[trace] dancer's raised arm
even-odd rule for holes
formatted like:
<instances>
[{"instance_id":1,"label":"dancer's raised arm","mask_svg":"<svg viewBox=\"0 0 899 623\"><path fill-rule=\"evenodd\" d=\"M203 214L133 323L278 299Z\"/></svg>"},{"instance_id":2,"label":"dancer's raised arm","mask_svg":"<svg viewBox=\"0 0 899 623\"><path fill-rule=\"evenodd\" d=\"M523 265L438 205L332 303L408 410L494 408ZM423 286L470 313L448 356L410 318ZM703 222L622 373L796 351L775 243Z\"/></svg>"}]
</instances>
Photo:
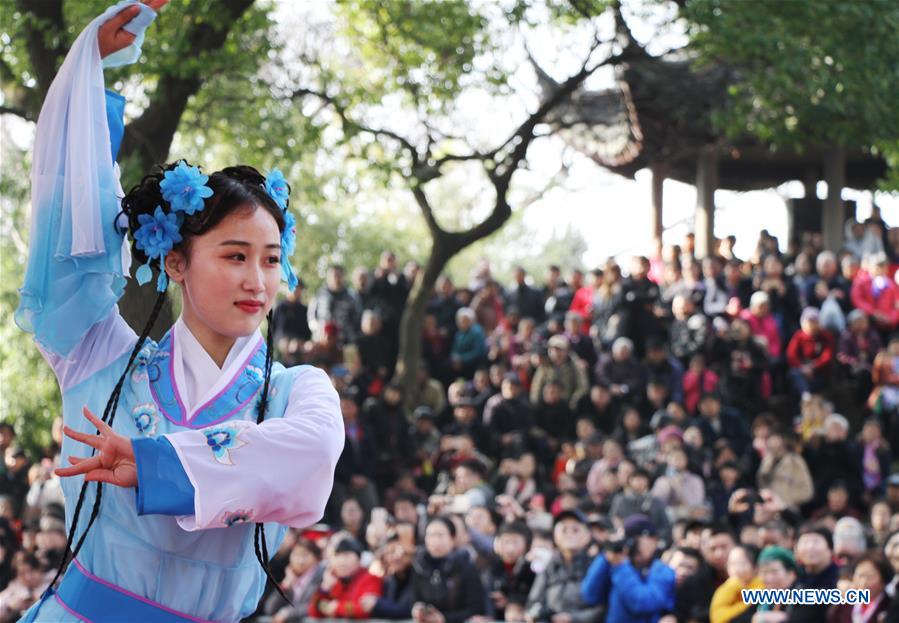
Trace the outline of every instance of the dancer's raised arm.
<instances>
[{"instance_id":1,"label":"dancer's raised arm","mask_svg":"<svg viewBox=\"0 0 899 623\"><path fill-rule=\"evenodd\" d=\"M133 332L118 315L116 303L123 293L131 253L115 223L122 194L115 157L123 135L124 97L104 89L103 67L133 63L139 56L144 31L167 0L154 0L145 4L127 0L112 7L88 25L74 43L48 91L37 122L32 167L32 207L29 257L15 321L23 330L30 331L65 389L120 356L136 340Z\"/></svg>"}]
</instances>

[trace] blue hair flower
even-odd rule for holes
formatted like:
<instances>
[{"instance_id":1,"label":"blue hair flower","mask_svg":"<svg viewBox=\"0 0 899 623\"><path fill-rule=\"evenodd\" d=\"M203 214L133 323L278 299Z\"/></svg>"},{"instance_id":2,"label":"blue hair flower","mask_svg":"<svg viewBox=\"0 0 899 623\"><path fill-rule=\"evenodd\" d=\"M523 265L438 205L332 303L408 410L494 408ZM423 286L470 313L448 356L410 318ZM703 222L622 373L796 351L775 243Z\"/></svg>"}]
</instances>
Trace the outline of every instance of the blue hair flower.
<instances>
[{"instance_id":1,"label":"blue hair flower","mask_svg":"<svg viewBox=\"0 0 899 623\"><path fill-rule=\"evenodd\" d=\"M285 224L281 237L281 260L282 278L287 282L289 291L293 291L296 287L298 282L291 265L289 259L295 250L296 244L296 222L295 218L289 211L285 210L284 214Z\"/></svg>"},{"instance_id":2,"label":"blue hair flower","mask_svg":"<svg viewBox=\"0 0 899 623\"><path fill-rule=\"evenodd\" d=\"M289 211L285 211L284 216L285 224L284 229L281 235L281 243L282 253L285 257L289 257L294 253L296 245L296 221L294 216Z\"/></svg>"},{"instance_id":3,"label":"blue hair flower","mask_svg":"<svg viewBox=\"0 0 899 623\"><path fill-rule=\"evenodd\" d=\"M174 245L183 239L179 231L179 222L178 215L173 213L167 214L163 212L161 206L157 206L153 215L145 214L137 215L140 226L134 233L134 237L137 248L142 250L148 258L162 258L172 249Z\"/></svg>"},{"instance_id":4,"label":"blue hair flower","mask_svg":"<svg viewBox=\"0 0 899 623\"><path fill-rule=\"evenodd\" d=\"M166 289L168 281L164 268L164 258L174 245L183 239L179 231L181 219L179 215L174 213L165 214L160 206L157 206L153 215L143 214L137 216L140 226L134 233L135 246L144 252L149 260L137 269L135 277L140 285L147 283L151 277L150 260L159 259L160 272L157 282L157 290L162 292Z\"/></svg>"},{"instance_id":5,"label":"blue hair flower","mask_svg":"<svg viewBox=\"0 0 899 623\"><path fill-rule=\"evenodd\" d=\"M204 199L209 197L214 193L206 184L208 176L202 174L199 168L187 165L182 159L174 169L166 171L160 184L160 189L163 197L171 206L172 211L176 212L181 211L191 215L204 209Z\"/></svg>"},{"instance_id":6,"label":"blue hair flower","mask_svg":"<svg viewBox=\"0 0 899 623\"><path fill-rule=\"evenodd\" d=\"M286 211L288 205L289 195L289 189L288 184L282 173L279 169L274 169L266 175L265 188L266 192L268 193L281 209Z\"/></svg>"}]
</instances>

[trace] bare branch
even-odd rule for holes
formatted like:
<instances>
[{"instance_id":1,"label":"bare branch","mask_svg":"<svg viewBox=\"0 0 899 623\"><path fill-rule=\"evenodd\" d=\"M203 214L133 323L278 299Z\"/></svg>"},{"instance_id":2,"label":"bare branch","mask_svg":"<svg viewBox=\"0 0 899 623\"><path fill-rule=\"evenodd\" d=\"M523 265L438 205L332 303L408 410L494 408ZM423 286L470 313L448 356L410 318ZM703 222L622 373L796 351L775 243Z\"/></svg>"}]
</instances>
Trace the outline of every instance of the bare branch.
<instances>
[{"instance_id":1,"label":"bare branch","mask_svg":"<svg viewBox=\"0 0 899 623\"><path fill-rule=\"evenodd\" d=\"M570 173L570 167L567 163L563 162L558 170L548 181L542 188L531 193L521 201L516 203L519 209L524 209L532 205L541 199L551 190L562 185Z\"/></svg>"},{"instance_id":2,"label":"bare branch","mask_svg":"<svg viewBox=\"0 0 899 623\"><path fill-rule=\"evenodd\" d=\"M333 111L338 115L344 128L382 138L387 138L399 143L412 159L413 168L429 179L420 178L424 181L431 179L427 170L433 168L425 166L418 151L409 139L395 132L381 128L374 128L360 123L349 116L345 107L334 97L322 91L305 87L294 89L291 95L291 99L299 99L306 96L313 96L328 104Z\"/></svg>"},{"instance_id":3,"label":"bare branch","mask_svg":"<svg viewBox=\"0 0 899 623\"><path fill-rule=\"evenodd\" d=\"M26 47L30 63L37 81L37 88L42 101L67 50L67 41L65 35L66 27L63 14L62 0L44 0L37 2L25 0L16 0L17 9L27 16L23 23Z\"/></svg>"},{"instance_id":4,"label":"bare branch","mask_svg":"<svg viewBox=\"0 0 899 623\"><path fill-rule=\"evenodd\" d=\"M420 208L430 231L434 239L447 233L439 224L436 220L433 210L421 184L416 181L412 181L409 185L410 189Z\"/></svg>"},{"instance_id":5,"label":"bare branch","mask_svg":"<svg viewBox=\"0 0 899 623\"><path fill-rule=\"evenodd\" d=\"M616 64L620 59L620 55L613 55L589 67L589 61L593 51L599 46L599 42L595 42L582 67L578 72L559 85L558 89L545 99L534 113L519 126L497 151L501 150L510 145L514 144L512 151L502 162L502 172L498 171L491 173L491 179L499 192L507 189L512 175L525 156L530 145L535 137L534 130L538 124L542 123L549 112L576 91L588 77L601 67Z\"/></svg>"}]
</instances>

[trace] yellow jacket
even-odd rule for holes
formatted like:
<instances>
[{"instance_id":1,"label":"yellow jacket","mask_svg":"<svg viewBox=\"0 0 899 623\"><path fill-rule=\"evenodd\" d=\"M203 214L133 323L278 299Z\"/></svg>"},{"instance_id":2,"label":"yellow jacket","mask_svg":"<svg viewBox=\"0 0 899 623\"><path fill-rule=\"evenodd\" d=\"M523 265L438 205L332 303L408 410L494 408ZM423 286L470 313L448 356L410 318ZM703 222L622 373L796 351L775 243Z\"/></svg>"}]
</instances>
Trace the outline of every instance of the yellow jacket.
<instances>
[{"instance_id":1,"label":"yellow jacket","mask_svg":"<svg viewBox=\"0 0 899 623\"><path fill-rule=\"evenodd\" d=\"M738 578L729 578L715 591L710 604L710 623L728 623L747 609L748 605L742 602L741 589L762 589L764 585L759 578L755 578L746 586Z\"/></svg>"}]
</instances>

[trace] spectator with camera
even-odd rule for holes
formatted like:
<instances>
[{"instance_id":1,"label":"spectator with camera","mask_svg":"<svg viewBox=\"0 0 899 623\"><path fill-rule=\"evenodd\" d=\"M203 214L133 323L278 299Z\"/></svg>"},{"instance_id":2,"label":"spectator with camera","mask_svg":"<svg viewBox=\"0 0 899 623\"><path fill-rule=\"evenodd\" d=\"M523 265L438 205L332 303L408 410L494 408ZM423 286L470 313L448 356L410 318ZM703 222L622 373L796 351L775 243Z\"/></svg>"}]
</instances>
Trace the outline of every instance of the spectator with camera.
<instances>
[{"instance_id":1,"label":"spectator with camera","mask_svg":"<svg viewBox=\"0 0 899 623\"><path fill-rule=\"evenodd\" d=\"M607 541L604 551L594 559L582 584L581 595L585 602L592 605L608 605L605 623L657 623L666 618L673 621L674 617L665 617L675 611L675 571L658 558L659 538L655 525L646 515L636 514L625 519L622 538Z\"/></svg>"}]
</instances>

